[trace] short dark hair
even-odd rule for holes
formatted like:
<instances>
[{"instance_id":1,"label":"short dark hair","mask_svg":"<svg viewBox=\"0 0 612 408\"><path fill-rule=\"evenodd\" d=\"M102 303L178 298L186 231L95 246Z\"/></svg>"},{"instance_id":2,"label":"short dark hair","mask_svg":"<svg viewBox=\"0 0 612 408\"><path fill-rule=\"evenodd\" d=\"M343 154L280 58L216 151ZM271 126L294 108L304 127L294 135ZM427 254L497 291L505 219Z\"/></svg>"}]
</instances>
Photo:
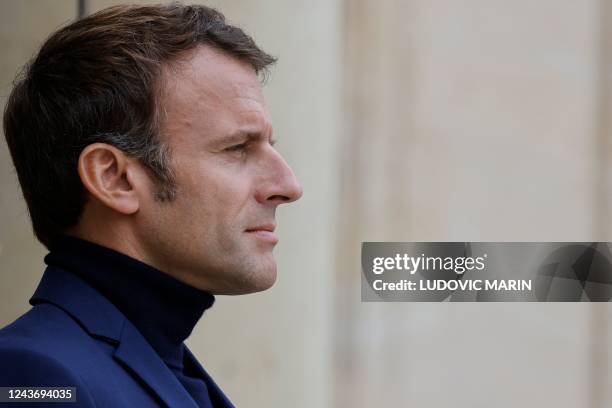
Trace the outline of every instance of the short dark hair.
<instances>
[{"instance_id":1,"label":"short dark hair","mask_svg":"<svg viewBox=\"0 0 612 408\"><path fill-rule=\"evenodd\" d=\"M174 3L167 5L110 7L68 25L51 35L15 82L5 109L3 122L5 135L29 212L34 232L39 241L49 248L57 237L70 227L78 224L87 197L77 171L79 155L87 145L98 142L108 143L137 158L149 169L158 187L156 200L173 200L175 192L172 171L168 164L169 150L160 138L158 103L161 87L162 68L198 45L207 45L250 64L257 74L264 74L275 59L263 51L239 28L228 24L220 12L205 6Z\"/></svg>"}]
</instances>

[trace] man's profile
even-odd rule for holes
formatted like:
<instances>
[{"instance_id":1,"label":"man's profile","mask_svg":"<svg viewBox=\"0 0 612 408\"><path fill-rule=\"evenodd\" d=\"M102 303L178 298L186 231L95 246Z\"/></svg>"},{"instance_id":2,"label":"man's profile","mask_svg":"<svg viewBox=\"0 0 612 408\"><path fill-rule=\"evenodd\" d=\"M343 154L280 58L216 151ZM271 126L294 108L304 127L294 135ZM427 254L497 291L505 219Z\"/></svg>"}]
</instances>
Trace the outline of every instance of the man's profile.
<instances>
[{"instance_id":1,"label":"man's profile","mask_svg":"<svg viewBox=\"0 0 612 408\"><path fill-rule=\"evenodd\" d=\"M160 6L114 6L66 26L50 36L16 82L5 109L4 131L36 236L50 251L42 279L30 302L34 307L0 332L0 387L76 387L76 402L65 406L100 407L134 406L229 407L231 403L184 344L203 312L214 303L214 294L247 294L269 288L276 280L276 264L272 254L275 243L275 209L302 196L301 187L287 164L273 146L271 120L262 94L260 77L275 60L240 29L226 23L222 14L208 7L173 4Z\"/></svg>"}]
</instances>

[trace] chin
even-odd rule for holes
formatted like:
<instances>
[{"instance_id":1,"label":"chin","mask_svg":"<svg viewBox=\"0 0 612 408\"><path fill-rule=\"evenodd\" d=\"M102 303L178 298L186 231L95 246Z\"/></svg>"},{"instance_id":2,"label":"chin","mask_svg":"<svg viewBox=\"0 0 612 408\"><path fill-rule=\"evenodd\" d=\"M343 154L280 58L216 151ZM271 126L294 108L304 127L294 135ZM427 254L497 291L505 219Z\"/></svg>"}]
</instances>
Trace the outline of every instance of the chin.
<instances>
[{"instance_id":1,"label":"chin","mask_svg":"<svg viewBox=\"0 0 612 408\"><path fill-rule=\"evenodd\" d=\"M264 291L272 287L276 280L276 268L273 269L275 270L256 273L249 277L247 281L241 289L239 294L246 294L259 292Z\"/></svg>"},{"instance_id":2,"label":"chin","mask_svg":"<svg viewBox=\"0 0 612 408\"><path fill-rule=\"evenodd\" d=\"M237 279L231 291L234 293L227 293L236 295L254 293L264 291L272 287L276 280L277 276L276 264L268 265L264 268L251 268L248 273Z\"/></svg>"}]
</instances>

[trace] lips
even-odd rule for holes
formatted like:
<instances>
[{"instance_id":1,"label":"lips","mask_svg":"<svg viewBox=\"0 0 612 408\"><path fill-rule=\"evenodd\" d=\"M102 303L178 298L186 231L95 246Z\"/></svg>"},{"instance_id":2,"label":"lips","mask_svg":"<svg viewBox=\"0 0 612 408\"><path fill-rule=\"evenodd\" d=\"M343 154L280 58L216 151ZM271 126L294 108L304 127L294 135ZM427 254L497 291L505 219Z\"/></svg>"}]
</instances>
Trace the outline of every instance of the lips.
<instances>
[{"instance_id":1,"label":"lips","mask_svg":"<svg viewBox=\"0 0 612 408\"><path fill-rule=\"evenodd\" d=\"M270 223L271 224L263 224L250 228L246 229L245 232L254 237L272 244L276 244L278 241L278 239L274 233L275 225Z\"/></svg>"},{"instance_id":2,"label":"lips","mask_svg":"<svg viewBox=\"0 0 612 408\"><path fill-rule=\"evenodd\" d=\"M245 231L247 232L266 231L270 232L274 232L275 228L275 225L273 224L263 224L258 226L250 228L249 228Z\"/></svg>"}]
</instances>

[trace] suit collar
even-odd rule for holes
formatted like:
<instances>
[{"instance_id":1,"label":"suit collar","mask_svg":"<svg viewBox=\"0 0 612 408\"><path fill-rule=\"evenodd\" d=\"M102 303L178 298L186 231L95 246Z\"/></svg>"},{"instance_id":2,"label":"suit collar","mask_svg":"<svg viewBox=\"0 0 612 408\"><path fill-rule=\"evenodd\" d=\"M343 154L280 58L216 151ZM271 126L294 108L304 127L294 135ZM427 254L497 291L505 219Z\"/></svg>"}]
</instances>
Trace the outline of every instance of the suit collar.
<instances>
[{"instance_id":1,"label":"suit collar","mask_svg":"<svg viewBox=\"0 0 612 408\"><path fill-rule=\"evenodd\" d=\"M125 318L119 310L96 290L74 274L57 267L49 266L45 271L37 289L29 302L34 306L40 303L52 303L59 307L78 321L85 330L92 336L101 337L117 342L120 340Z\"/></svg>"},{"instance_id":2,"label":"suit collar","mask_svg":"<svg viewBox=\"0 0 612 408\"><path fill-rule=\"evenodd\" d=\"M74 274L56 267L49 266L45 271L42 280L29 302L34 306L40 303L51 303L59 307L71 316L91 335L117 344L114 357L133 371L168 406L197 407L194 401L167 366L139 332L125 317L118 309L98 292Z\"/></svg>"}]
</instances>

